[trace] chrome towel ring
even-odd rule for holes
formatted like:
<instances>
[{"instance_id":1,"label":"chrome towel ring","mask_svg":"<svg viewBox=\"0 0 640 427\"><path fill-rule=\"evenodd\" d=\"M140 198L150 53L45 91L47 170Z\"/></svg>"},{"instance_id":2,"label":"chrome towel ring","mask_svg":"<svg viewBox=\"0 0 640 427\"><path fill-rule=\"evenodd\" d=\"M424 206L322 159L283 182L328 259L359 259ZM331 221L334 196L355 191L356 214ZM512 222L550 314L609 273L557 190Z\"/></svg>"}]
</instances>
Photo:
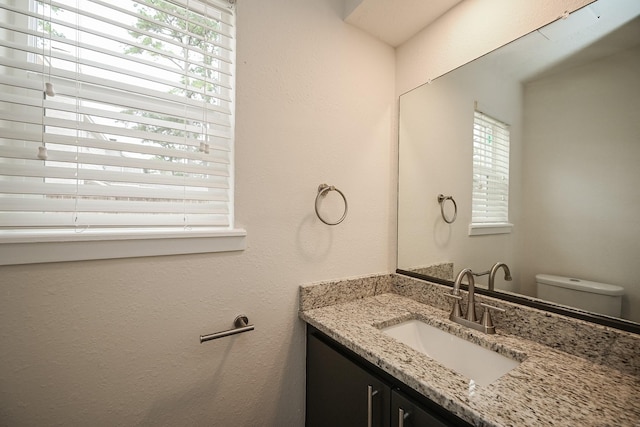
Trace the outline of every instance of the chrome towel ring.
<instances>
[{"instance_id":1,"label":"chrome towel ring","mask_svg":"<svg viewBox=\"0 0 640 427\"><path fill-rule=\"evenodd\" d=\"M325 184L321 184L318 188L318 193L315 200L315 210L316 214L320 220L324 223L328 225L337 225L341 223L346 217L348 210L348 205L347 200L344 194L338 189L336 187ZM328 222L320 215L319 210L319 203L321 196L324 197L328 194L329 191L335 191L339 193L343 199L344 203L344 212L341 218L336 222Z\"/></svg>"},{"instance_id":2,"label":"chrome towel ring","mask_svg":"<svg viewBox=\"0 0 640 427\"><path fill-rule=\"evenodd\" d=\"M441 214L443 218L443 219L446 223L451 224L456 220L457 216L457 205L455 201L452 196L444 196L443 194L439 194L437 199L439 204L440 204ZM444 211L444 205L447 200L451 200L453 204L454 208L454 213L452 218L450 219L447 218Z\"/></svg>"}]
</instances>

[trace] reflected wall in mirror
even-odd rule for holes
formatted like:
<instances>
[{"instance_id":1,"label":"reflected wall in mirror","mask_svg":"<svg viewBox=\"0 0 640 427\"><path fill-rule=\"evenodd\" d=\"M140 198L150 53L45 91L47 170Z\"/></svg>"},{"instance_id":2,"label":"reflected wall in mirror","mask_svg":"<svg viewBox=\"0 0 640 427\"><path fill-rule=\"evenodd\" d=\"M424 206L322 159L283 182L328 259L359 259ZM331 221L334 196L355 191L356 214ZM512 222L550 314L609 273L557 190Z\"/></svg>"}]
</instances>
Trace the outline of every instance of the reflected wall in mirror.
<instances>
[{"instance_id":1,"label":"reflected wall in mirror","mask_svg":"<svg viewBox=\"0 0 640 427\"><path fill-rule=\"evenodd\" d=\"M640 275L636 264L640 259L640 2L632 0L599 0L584 8L401 96L399 127L398 252L398 269L449 279L452 274L466 267L476 272L487 271L497 260L508 263L514 281L496 280L496 289L536 297L536 274L550 274L622 286L626 292L622 299L621 318L640 323ZM475 109L509 125L510 139L508 210L510 227L501 234L470 235L473 170L473 121ZM450 195L457 201L458 215L452 225L444 221L437 198L439 194ZM477 279L486 286L486 275Z\"/></svg>"}]
</instances>

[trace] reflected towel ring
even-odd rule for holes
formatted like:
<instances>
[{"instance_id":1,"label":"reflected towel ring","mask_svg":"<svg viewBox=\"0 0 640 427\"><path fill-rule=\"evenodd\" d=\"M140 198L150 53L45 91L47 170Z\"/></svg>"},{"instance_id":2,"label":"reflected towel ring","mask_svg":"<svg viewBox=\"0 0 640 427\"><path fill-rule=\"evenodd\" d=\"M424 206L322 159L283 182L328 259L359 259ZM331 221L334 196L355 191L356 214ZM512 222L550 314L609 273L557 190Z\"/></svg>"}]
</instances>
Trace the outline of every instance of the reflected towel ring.
<instances>
[{"instance_id":1,"label":"reflected towel ring","mask_svg":"<svg viewBox=\"0 0 640 427\"><path fill-rule=\"evenodd\" d=\"M443 218L443 219L446 223L451 224L456 220L457 214L457 205L455 201L452 196L444 196L443 194L439 194L438 197L438 203L440 204L441 214ZM444 204L446 200L450 200L453 204L454 208L454 212L453 217L449 220L446 216L444 210Z\"/></svg>"},{"instance_id":2,"label":"reflected towel ring","mask_svg":"<svg viewBox=\"0 0 640 427\"><path fill-rule=\"evenodd\" d=\"M348 205L347 200L344 194L338 189L336 187L325 184L321 184L318 188L318 193L315 200L315 210L316 214L320 220L324 223L328 225L337 225L341 223L345 218L347 214L348 210ZM320 215L319 210L319 201L321 196L325 197L329 191L335 191L340 194L344 201L344 212L342 216L338 221L333 223L327 221Z\"/></svg>"}]
</instances>

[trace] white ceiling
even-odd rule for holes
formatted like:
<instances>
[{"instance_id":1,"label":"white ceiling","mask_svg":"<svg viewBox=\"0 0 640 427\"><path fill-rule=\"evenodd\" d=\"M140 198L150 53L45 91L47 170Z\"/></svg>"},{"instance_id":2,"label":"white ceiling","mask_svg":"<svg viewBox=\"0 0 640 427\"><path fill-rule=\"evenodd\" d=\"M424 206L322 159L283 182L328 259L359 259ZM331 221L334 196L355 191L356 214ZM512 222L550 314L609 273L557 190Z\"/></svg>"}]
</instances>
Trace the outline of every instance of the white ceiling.
<instances>
[{"instance_id":1,"label":"white ceiling","mask_svg":"<svg viewBox=\"0 0 640 427\"><path fill-rule=\"evenodd\" d=\"M394 47L399 46L457 4L463 0L346 0L344 21L361 29Z\"/></svg>"}]
</instances>

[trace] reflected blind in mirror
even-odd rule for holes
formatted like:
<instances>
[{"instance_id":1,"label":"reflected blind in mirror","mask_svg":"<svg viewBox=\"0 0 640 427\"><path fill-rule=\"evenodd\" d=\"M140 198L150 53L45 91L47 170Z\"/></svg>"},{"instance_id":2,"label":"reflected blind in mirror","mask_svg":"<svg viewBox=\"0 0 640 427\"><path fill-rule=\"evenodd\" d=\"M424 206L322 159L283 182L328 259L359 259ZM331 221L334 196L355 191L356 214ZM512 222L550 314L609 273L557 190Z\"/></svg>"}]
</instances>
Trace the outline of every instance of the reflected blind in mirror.
<instances>
[{"instance_id":1,"label":"reflected blind in mirror","mask_svg":"<svg viewBox=\"0 0 640 427\"><path fill-rule=\"evenodd\" d=\"M483 224L508 223L509 168L509 130L508 125L492 118L476 110L474 116L473 139L473 180L472 203L472 224Z\"/></svg>"}]
</instances>

